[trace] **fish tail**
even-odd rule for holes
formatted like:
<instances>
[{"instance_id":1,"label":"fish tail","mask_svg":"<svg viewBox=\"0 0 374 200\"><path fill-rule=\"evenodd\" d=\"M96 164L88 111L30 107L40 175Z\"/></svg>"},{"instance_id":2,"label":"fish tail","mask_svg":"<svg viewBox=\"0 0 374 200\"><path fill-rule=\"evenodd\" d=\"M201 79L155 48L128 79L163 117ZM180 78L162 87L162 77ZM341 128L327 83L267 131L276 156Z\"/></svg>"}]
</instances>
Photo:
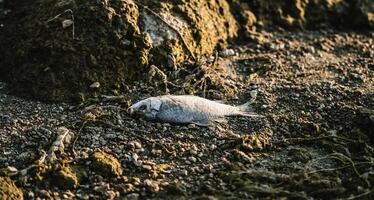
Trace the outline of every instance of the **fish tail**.
<instances>
[{"instance_id":1,"label":"fish tail","mask_svg":"<svg viewBox=\"0 0 374 200\"><path fill-rule=\"evenodd\" d=\"M258 115L260 114L255 113L251 105L251 102L249 101L241 105L237 106L236 106L239 110L241 115L243 116L254 117L265 117L262 115Z\"/></svg>"}]
</instances>

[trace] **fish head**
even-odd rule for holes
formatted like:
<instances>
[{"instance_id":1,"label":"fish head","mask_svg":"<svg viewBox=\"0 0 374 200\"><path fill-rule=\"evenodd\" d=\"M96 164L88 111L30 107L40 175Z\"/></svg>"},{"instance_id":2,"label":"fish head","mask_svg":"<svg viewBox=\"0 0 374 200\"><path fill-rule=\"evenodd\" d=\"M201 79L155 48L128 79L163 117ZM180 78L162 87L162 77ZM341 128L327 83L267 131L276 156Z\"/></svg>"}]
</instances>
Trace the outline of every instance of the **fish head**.
<instances>
[{"instance_id":1,"label":"fish head","mask_svg":"<svg viewBox=\"0 0 374 200\"><path fill-rule=\"evenodd\" d=\"M152 120L156 119L156 115L157 115L160 109L162 103L160 99L153 97L146 99L138 102L133 105L128 109L128 113L131 115L137 115L141 117L145 117L147 119Z\"/></svg>"}]
</instances>

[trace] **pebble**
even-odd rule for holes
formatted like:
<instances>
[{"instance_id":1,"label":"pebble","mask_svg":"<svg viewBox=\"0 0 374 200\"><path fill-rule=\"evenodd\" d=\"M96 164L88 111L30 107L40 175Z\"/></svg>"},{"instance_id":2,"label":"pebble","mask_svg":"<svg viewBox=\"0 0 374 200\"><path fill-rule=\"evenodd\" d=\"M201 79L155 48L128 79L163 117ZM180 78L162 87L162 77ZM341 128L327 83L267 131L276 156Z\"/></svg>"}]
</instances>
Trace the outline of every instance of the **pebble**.
<instances>
[{"instance_id":1,"label":"pebble","mask_svg":"<svg viewBox=\"0 0 374 200\"><path fill-rule=\"evenodd\" d=\"M127 195L126 194L126 198L129 200L138 200L140 196L140 194L138 193L131 193Z\"/></svg>"},{"instance_id":2,"label":"pebble","mask_svg":"<svg viewBox=\"0 0 374 200\"><path fill-rule=\"evenodd\" d=\"M180 175L187 176L188 175L188 171L184 169L185 170L181 170L180 173Z\"/></svg>"},{"instance_id":3,"label":"pebble","mask_svg":"<svg viewBox=\"0 0 374 200\"><path fill-rule=\"evenodd\" d=\"M249 92L251 93L250 94L251 98L256 99L258 92L258 90L253 90Z\"/></svg>"},{"instance_id":4,"label":"pebble","mask_svg":"<svg viewBox=\"0 0 374 200\"><path fill-rule=\"evenodd\" d=\"M62 26L64 29L70 27L72 25L73 25L74 22L73 21L68 19L69 20L63 20L62 22Z\"/></svg>"},{"instance_id":5,"label":"pebble","mask_svg":"<svg viewBox=\"0 0 374 200\"><path fill-rule=\"evenodd\" d=\"M232 49L227 49L223 50L220 54L222 57L230 57L235 55L235 51Z\"/></svg>"},{"instance_id":6,"label":"pebble","mask_svg":"<svg viewBox=\"0 0 374 200\"><path fill-rule=\"evenodd\" d=\"M190 154L193 155L197 155L197 151L193 150L190 150Z\"/></svg>"},{"instance_id":7,"label":"pebble","mask_svg":"<svg viewBox=\"0 0 374 200\"><path fill-rule=\"evenodd\" d=\"M153 192L158 192L160 189L159 184L156 182L149 179L146 179L144 182L144 184L148 190L152 191Z\"/></svg>"},{"instance_id":8,"label":"pebble","mask_svg":"<svg viewBox=\"0 0 374 200\"><path fill-rule=\"evenodd\" d=\"M372 123L374 123L374 115L371 115L369 118Z\"/></svg>"},{"instance_id":9,"label":"pebble","mask_svg":"<svg viewBox=\"0 0 374 200\"><path fill-rule=\"evenodd\" d=\"M194 163L195 162L198 160L194 157L192 156L188 158L190 159L189 160Z\"/></svg>"},{"instance_id":10,"label":"pebble","mask_svg":"<svg viewBox=\"0 0 374 200\"><path fill-rule=\"evenodd\" d=\"M7 168L8 172L13 173L17 173L18 171L18 169L12 166L8 166Z\"/></svg>"},{"instance_id":11,"label":"pebble","mask_svg":"<svg viewBox=\"0 0 374 200\"><path fill-rule=\"evenodd\" d=\"M134 161L138 161L139 157L138 154L134 153L133 152L132 158Z\"/></svg>"},{"instance_id":12,"label":"pebble","mask_svg":"<svg viewBox=\"0 0 374 200\"><path fill-rule=\"evenodd\" d=\"M95 82L93 83L89 86L89 87L93 89L95 88L99 88L100 87L100 83L99 82Z\"/></svg>"}]
</instances>

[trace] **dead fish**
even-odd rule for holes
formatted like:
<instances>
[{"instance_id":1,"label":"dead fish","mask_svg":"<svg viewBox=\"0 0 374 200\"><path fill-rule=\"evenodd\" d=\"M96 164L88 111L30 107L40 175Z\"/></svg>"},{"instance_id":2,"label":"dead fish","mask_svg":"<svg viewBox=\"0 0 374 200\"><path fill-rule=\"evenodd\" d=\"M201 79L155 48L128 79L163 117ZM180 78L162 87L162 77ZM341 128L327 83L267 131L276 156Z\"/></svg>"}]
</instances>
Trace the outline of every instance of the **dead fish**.
<instances>
[{"instance_id":1,"label":"dead fish","mask_svg":"<svg viewBox=\"0 0 374 200\"><path fill-rule=\"evenodd\" d=\"M222 121L227 116L237 116L262 117L262 116L252 112L249 102L239 106L233 106L210 100L198 96L182 95L165 95L163 96L151 97L140 101L131 106L128 110L129 115L138 115L145 118L147 120L152 120L171 123L182 124L195 124L201 126L207 126L215 121Z\"/></svg>"}]
</instances>

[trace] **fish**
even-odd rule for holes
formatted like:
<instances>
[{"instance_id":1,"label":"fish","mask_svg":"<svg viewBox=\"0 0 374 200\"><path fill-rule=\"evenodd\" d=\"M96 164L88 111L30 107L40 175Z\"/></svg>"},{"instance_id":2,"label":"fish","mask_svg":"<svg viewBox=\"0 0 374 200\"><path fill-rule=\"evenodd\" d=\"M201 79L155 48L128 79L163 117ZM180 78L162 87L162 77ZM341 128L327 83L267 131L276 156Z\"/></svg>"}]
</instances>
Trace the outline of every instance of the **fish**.
<instances>
[{"instance_id":1,"label":"fish","mask_svg":"<svg viewBox=\"0 0 374 200\"><path fill-rule=\"evenodd\" d=\"M136 115L146 119L146 120L177 124L194 124L200 126L208 126L214 122L224 121L225 117L230 116L255 117L264 117L253 112L249 102L242 105L236 106L227 105L217 101L215 101L200 97L191 95L164 95L162 96L151 97L140 101L134 104L127 109L127 112L132 116Z\"/></svg>"}]
</instances>

